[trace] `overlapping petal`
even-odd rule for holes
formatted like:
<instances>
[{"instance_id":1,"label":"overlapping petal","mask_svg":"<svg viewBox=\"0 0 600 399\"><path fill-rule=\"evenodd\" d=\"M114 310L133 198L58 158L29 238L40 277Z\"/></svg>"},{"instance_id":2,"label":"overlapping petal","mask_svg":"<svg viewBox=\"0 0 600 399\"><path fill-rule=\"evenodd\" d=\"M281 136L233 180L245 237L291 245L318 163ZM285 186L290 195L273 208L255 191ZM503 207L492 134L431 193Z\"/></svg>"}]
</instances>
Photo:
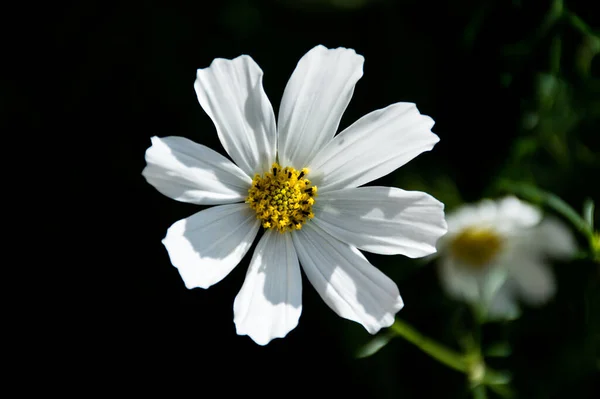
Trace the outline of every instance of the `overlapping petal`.
<instances>
[{"instance_id":1,"label":"overlapping petal","mask_svg":"<svg viewBox=\"0 0 600 399\"><path fill-rule=\"evenodd\" d=\"M340 316L357 322L363 325L369 333L374 334L384 327L388 327L393 323L395 314L404 306L396 284L384 274L368 262L359 250L334 238L317 226L308 223L302 229L292 233L293 241L303 269L309 280L326 303Z\"/></svg>"},{"instance_id":2,"label":"overlapping petal","mask_svg":"<svg viewBox=\"0 0 600 399\"><path fill-rule=\"evenodd\" d=\"M388 174L406 163L421 153L432 149L440 139L430 131L434 123L430 117L421 115L413 103L396 103L383 109L372 112L363 117L339 134L315 155L308 167L311 172L311 181L318 186L321 192L338 190L344 188L357 187Z\"/></svg>"},{"instance_id":3,"label":"overlapping petal","mask_svg":"<svg viewBox=\"0 0 600 399\"><path fill-rule=\"evenodd\" d=\"M481 273L476 274L458 264L452 257L447 256L440 259L439 267L440 281L443 287L450 296L458 299L478 303L482 298L480 290L481 284Z\"/></svg>"},{"instance_id":4,"label":"overlapping petal","mask_svg":"<svg viewBox=\"0 0 600 399\"><path fill-rule=\"evenodd\" d=\"M506 264L511 276L515 283L519 295L523 300L531 305L539 305L544 303L550 299L554 294L556 290L556 286L553 271L543 261L536 256L532 256L526 253L521 253L519 257L512 260L512 262Z\"/></svg>"},{"instance_id":5,"label":"overlapping petal","mask_svg":"<svg viewBox=\"0 0 600 399\"><path fill-rule=\"evenodd\" d=\"M234 320L238 334L250 336L255 342L261 345L265 345L275 338L281 338L297 326L302 309L302 284L299 263L290 234L281 234L273 230L267 230L255 249L244 283L234 302Z\"/></svg>"},{"instance_id":6,"label":"overlapping petal","mask_svg":"<svg viewBox=\"0 0 600 399\"><path fill-rule=\"evenodd\" d=\"M557 259L565 259L573 256L577 248L577 244L572 232L564 222L554 217L547 217L536 227L535 236L535 249L541 253Z\"/></svg>"},{"instance_id":7,"label":"overlapping petal","mask_svg":"<svg viewBox=\"0 0 600 399\"><path fill-rule=\"evenodd\" d=\"M508 272L494 263L489 264L479 268L466 264L451 256L446 256L440 260L439 268L442 285L449 294L452 297L469 302L479 304L487 308L496 301L496 296L507 293L506 284L510 277ZM499 306L502 304L496 303L495 306Z\"/></svg>"},{"instance_id":8,"label":"overlapping petal","mask_svg":"<svg viewBox=\"0 0 600 399\"><path fill-rule=\"evenodd\" d=\"M519 306L517 300L517 296L515 293L515 287L514 280L510 279L507 279L502 286L498 288L487 310L488 314L488 318L492 319L507 320L515 319L519 316L520 312Z\"/></svg>"},{"instance_id":9,"label":"overlapping petal","mask_svg":"<svg viewBox=\"0 0 600 399\"><path fill-rule=\"evenodd\" d=\"M256 214L245 204L230 204L210 208L199 212L185 219L179 220L168 229L166 237L162 241L169 254L171 262L178 270L187 288L191 289L196 287L207 288L223 279L240 261L251 247L261 223L256 219Z\"/></svg>"},{"instance_id":10,"label":"overlapping petal","mask_svg":"<svg viewBox=\"0 0 600 399\"><path fill-rule=\"evenodd\" d=\"M524 202L513 196L508 196L496 202L497 204L497 213L494 223L497 227L498 230L507 234L518 234L526 229L530 228L539 224L542 219L542 211L528 203Z\"/></svg>"},{"instance_id":11,"label":"overlapping petal","mask_svg":"<svg viewBox=\"0 0 600 399\"><path fill-rule=\"evenodd\" d=\"M342 116L352 96L355 85L362 75L364 58L353 50L344 48L328 49L320 45L314 48L302 57L287 84L282 99L278 117L279 147L279 159L282 164L292 166L298 169L305 167L312 158L336 133Z\"/></svg>"},{"instance_id":12,"label":"overlapping petal","mask_svg":"<svg viewBox=\"0 0 600 399\"><path fill-rule=\"evenodd\" d=\"M443 204L431 196L421 192L411 192L389 187L361 187L322 193L314 207L315 216L314 223L333 236L362 250L382 254L402 254L412 258L426 256L436 251L436 242L447 230L443 209Z\"/></svg>"},{"instance_id":13,"label":"overlapping petal","mask_svg":"<svg viewBox=\"0 0 600 399\"><path fill-rule=\"evenodd\" d=\"M220 59L215 59L208 68L197 70L197 78L194 85L200 104L215 124L219 139L227 152L238 166L250 176L266 171L275 160L277 143L275 119L271 103L265 93L262 84L263 72L250 56L243 55L232 60Z\"/></svg>"}]
</instances>

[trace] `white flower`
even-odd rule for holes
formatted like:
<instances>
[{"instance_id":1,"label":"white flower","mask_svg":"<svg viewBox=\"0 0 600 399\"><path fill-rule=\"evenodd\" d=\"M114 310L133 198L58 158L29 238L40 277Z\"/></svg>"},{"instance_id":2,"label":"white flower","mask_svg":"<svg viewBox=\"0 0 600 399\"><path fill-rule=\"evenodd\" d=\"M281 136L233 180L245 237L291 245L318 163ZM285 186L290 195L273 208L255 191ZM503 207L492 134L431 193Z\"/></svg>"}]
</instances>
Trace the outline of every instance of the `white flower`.
<instances>
[{"instance_id":1,"label":"white flower","mask_svg":"<svg viewBox=\"0 0 600 399\"><path fill-rule=\"evenodd\" d=\"M446 232L442 203L427 194L385 187L358 187L393 171L430 148L440 139L430 131L433 124L432 118L421 115L413 103L397 103L367 115L334 137L343 113L362 74L364 58L351 49L316 46L300 60L285 89L280 107L277 128L272 107L262 87L263 72L249 56L243 55L232 60L215 59L208 68L198 70L195 88L200 104L215 124L220 141L234 163L211 149L181 137L152 138L152 145L146 152L145 179L161 193L175 200L203 205L220 205L199 212L172 225L163 241L171 260L188 288L207 288L223 279L245 256L262 225L264 233L253 254L245 281L234 303L234 320L238 335L248 335L261 346L275 338L283 337L297 325L302 308L300 262L307 277L326 303L340 316L360 323L372 334L393 323L395 313L404 306L396 284L368 262L359 249L380 254L402 254L412 258L434 253L437 239Z\"/></svg>"},{"instance_id":2,"label":"white flower","mask_svg":"<svg viewBox=\"0 0 600 399\"><path fill-rule=\"evenodd\" d=\"M553 218L542 218L542 213L536 208L514 197L510 196L496 201L484 200L474 205L466 205L447 216L448 232L438 243L440 261L439 268L442 285L451 296L480 306L487 310L489 318L515 318L518 314L518 298L531 305L541 305L550 299L556 290L552 271L546 263L549 258L566 258L575 252L575 243L571 233L561 222Z\"/></svg>"}]
</instances>

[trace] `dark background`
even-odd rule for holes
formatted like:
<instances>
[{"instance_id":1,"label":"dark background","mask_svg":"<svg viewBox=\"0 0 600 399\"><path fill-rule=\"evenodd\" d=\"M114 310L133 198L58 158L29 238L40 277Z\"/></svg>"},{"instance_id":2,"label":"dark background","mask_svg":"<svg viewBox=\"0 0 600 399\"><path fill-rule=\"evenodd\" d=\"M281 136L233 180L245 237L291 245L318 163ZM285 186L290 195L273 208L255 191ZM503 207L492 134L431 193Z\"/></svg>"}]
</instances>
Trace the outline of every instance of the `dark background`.
<instances>
[{"instance_id":1,"label":"dark background","mask_svg":"<svg viewBox=\"0 0 600 399\"><path fill-rule=\"evenodd\" d=\"M399 338L371 358L356 360L353 353L372 337L358 324L341 319L328 308L305 279L300 325L284 339L276 339L264 348L234 332L232 303L242 284L248 257L224 280L207 290L187 290L160 243L169 225L202 209L164 197L143 180L144 154L152 136L182 135L224 153L212 124L197 102L193 86L196 69L207 67L213 59L249 54L264 71L264 87L277 113L283 89L298 60L315 45L352 48L365 57L364 72L340 126L341 130L366 113L400 101L414 102L437 122L433 130L442 140L433 150L376 183L429 192L445 203L449 211L461 203L501 194L496 185L501 177L526 181L559 195L579 211L586 196L598 200L598 163L600 108L599 57L593 58L594 42L563 21L536 36L552 3L548 1L348 1L199 1L134 1L112 2L90 1L56 4L24 13L32 24L44 27L32 40L19 29L11 32L31 88L23 90L8 82L11 96L3 105L9 120L34 129L55 129L33 139L61 150L47 155L58 166L37 182L60 206L45 210L50 226L67 227L62 234L51 228L49 257L61 270L47 273L60 280L52 294L60 298L36 323L51 351L49 358L33 354L32 361L47 361L55 385L68 391L80 385L93 392L148 394L163 388L200 397L235 396L284 397L293 396L420 397L464 398L470 396L464 376L441 365ZM511 324L484 326L486 343L507 339L514 349L511 357L490 360L497 367L513 370L515 390L527 398L592 398L598 387L599 299L598 264L582 260L555 266L559 287L557 297L543 309L525 309L523 318ZM397 282L407 307L398 314L426 334L457 349L458 334L471 325L463 305L444 298L433 265L396 256L368 256L371 261ZM567 1L566 5L597 31L599 17L590 1ZM561 42L558 70L552 56L557 36ZM39 54L19 42L42 44ZM67 357L68 367L52 360Z\"/></svg>"}]
</instances>

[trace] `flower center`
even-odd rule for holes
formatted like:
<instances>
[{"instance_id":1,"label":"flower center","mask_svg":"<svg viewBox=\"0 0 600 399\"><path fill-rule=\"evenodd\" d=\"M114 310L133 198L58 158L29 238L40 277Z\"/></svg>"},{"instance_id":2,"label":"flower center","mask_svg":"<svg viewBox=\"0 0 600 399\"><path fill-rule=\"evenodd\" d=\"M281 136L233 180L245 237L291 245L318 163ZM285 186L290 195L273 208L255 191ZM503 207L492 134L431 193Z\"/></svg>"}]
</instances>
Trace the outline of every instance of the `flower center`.
<instances>
[{"instance_id":1,"label":"flower center","mask_svg":"<svg viewBox=\"0 0 600 399\"><path fill-rule=\"evenodd\" d=\"M482 268L496 256L502 246L502 241L500 236L494 231L488 228L472 227L468 227L462 231L454 238L450 244L450 249L455 258L466 265L476 269Z\"/></svg>"},{"instance_id":2,"label":"flower center","mask_svg":"<svg viewBox=\"0 0 600 399\"><path fill-rule=\"evenodd\" d=\"M264 228L276 229L281 233L294 230L299 230L306 221L314 217L312 209L317 193L317 187L311 185L311 181L305 178L309 170L305 168L299 171L291 167L281 168L280 164L274 163L270 171L261 175L255 174L245 202L257 212L257 218L261 221Z\"/></svg>"}]
</instances>

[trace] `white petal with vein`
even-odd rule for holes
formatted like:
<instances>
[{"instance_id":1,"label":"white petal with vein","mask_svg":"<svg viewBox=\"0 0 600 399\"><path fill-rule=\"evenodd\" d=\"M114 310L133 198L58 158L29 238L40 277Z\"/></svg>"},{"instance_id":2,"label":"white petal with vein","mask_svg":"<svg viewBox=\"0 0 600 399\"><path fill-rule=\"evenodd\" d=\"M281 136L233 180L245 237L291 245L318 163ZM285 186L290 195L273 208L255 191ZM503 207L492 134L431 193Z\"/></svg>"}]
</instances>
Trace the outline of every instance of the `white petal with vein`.
<instances>
[{"instance_id":1,"label":"white petal with vein","mask_svg":"<svg viewBox=\"0 0 600 399\"><path fill-rule=\"evenodd\" d=\"M247 204L231 204L209 208L199 212L185 219L179 220L168 229L166 237L162 241L168 252L172 263L178 270L187 288L191 289L196 287L207 288L223 279L241 260L249 249L257 234L260 224L254 211L249 208Z\"/></svg>"},{"instance_id":2,"label":"white petal with vein","mask_svg":"<svg viewBox=\"0 0 600 399\"><path fill-rule=\"evenodd\" d=\"M234 320L238 335L248 335L258 344L265 345L275 338L281 338L297 326L302 309L302 285L300 269L297 257L290 234L281 234L272 230L267 230L259 242L254 253L243 285L234 302Z\"/></svg>"},{"instance_id":3,"label":"white petal with vein","mask_svg":"<svg viewBox=\"0 0 600 399\"><path fill-rule=\"evenodd\" d=\"M292 233L293 241L303 269L309 280L326 303L340 316L361 323L369 333L374 334L382 328L390 326L394 321L395 314L404 306L396 284L379 270L369 263L359 250L334 238L317 226L308 222L303 228Z\"/></svg>"},{"instance_id":4,"label":"white petal with vein","mask_svg":"<svg viewBox=\"0 0 600 399\"><path fill-rule=\"evenodd\" d=\"M430 131L434 123L430 117L421 115L413 103L396 103L385 108L369 113L339 134L328 144L318 152L308 166L311 172L310 178L321 192L338 190L344 188L357 187L388 174L411 160L423 152L431 150L440 139Z\"/></svg>"},{"instance_id":5,"label":"white petal with vein","mask_svg":"<svg viewBox=\"0 0 600 399\"><path fill-rule=\"evenodd\" d=\"M360 79L363 73L364 58L353 50L344 48L328 49L320 45L315 47L302 57L292 75L284 91L278 116L279 148L279 159L282 165L292 166L298 169L305 167L321 147L331 140L338 128L342 116L352 96L356 82Z\"/></svg>"},{"instance_id":6,"label":"white petal with vein","mask_svg":"<svg viewBox=\"0 0 600 399\"><path fill-rule=\"evenodd\" d=\"M262 84L263 72L250 56L242 55L232 60L220 59L215 59L208 68L198 69L196 82L194 86L201 106L212 120L215 125L220 141L227 152L239 167L250 176L266 171L275 160L277 144L275 119L271 103L265 93Z\"/></svg>"},{"instance_id":7,"label":"white petal with vein","mask_svg":"<svg viewBox=\"0 0 600 399\"><path fill-rule=\"evenodd\" d=\"M324 193L319 196L313 208L315 214L314 223L338 239L366 251L382 254L402 254L412 258L425 256L436 252L436 242L447 230L442 203L426 193L405 191L397 188L385 187L359 187Z\"/></svg>"},{"instance_id":8,"label":"white petal with vein","mask_svg":"<svg viewBox=\"0 0 600 399\"><path fill-rule=\"evenodd\" d=\"M248 190L252 181L247 175L228 159L209 148L182 137L171 136L162 138L152 137L152 146L147 149L145 157L147 164L142 173L148 182L163 194L175 200L203 205L215 205L243 201L248 194Z\"/></svg>"}]
</instances>

